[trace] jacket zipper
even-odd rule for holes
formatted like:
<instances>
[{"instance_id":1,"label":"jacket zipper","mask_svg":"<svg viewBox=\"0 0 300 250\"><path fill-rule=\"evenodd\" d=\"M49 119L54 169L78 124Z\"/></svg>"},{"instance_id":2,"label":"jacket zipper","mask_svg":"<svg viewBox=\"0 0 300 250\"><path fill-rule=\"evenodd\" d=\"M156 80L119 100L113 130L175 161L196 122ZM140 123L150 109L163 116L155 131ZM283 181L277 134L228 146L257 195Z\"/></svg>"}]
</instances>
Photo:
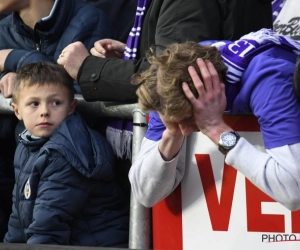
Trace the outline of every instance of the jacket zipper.
<instances>
[{"instance_id":1,"label":"jacket zipper","mask_svg":"<svg viewBox=\"0 0 300 250\"><path fill-rule=\"evenodd\" d=\"M36 50L39 51L40 51L40 47L39 43L36 43Z\"/></svg>"},{"instance_id":2,"label":"jacket zipper","mask_svg":"<svg viewBox=\"0 0 300 250\"><path fill-rule=\"evenodd\" d=\"M23 151L26 150L27 150L27 156L25 161L21 169L21 165L20 167L20 171L16 180L16 207L18 215L19 225L20 223L20 229L24 234L24 239L26 239L27 238L22 225L20 217L19 202L20 199L19 194L19 181L18 181L20 176L23 171L23 166L25 166L29 158L29 152L28 152L29 150L24 146L22 147L24 147ZM20 143L23 143L23 141L20 141Z\"/></svg>"},{"instance_id":3,"label":"jacket zipper","mask_svg":"<svg viewBox=\"0 0 300 250\"><path fill-rule=\"evenodd\" d=\"M40 33L36 27L35 28L34 33L35 43L36 41L35 46L36 50L40 52L41 50L41 46L42 42L41 38Z\"/></svg>"}]
</instances>

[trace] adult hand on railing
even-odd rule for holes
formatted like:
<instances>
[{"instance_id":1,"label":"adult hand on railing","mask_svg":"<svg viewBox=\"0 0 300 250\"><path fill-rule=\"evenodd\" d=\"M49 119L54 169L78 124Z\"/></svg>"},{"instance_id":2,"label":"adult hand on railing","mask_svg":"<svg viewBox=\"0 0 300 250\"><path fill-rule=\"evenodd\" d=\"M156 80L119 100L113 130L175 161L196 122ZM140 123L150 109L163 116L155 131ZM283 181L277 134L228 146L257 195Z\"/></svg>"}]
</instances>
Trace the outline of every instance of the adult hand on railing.
<instances>
[{"instance_id":1,"label":"adult hand on railing","mask_svg":"<svg viewBox=\"0 0 300 250\"><path fill-rule=\"evenodd\" d=\"M2 95L6 98L7 98L11 97L13 92L14 86L14 82L16 77L16 73L14 72L8 72L8 73L4 75L0 81L0 88Z\"/></svg>"},{"instance_id":2,"label":"adult hand on railing","mask_svg":"<svg viewBox=\"0 0 300 250\"><path fill-rule=\"evenodd\" d=\"M78 72L82 64L86 57L90 55L88 51L82 42L74 42L65 47L62 52L57 61L57 63L63 66L69 74L74 80L78 80L77 79Z\"/></svg>"},{"instance_id":3,"label":"adult hand on railing","mask_svg":"<svg viewBox=\"0 0 300 250\"><path fill-rule=\"evenodd\" d=\"M94 46L90 51L92 55L104 58L122 58L125 50L125 44L119 41L111 39L103 39L94 43Z\"/></svg>"}]
</instances>

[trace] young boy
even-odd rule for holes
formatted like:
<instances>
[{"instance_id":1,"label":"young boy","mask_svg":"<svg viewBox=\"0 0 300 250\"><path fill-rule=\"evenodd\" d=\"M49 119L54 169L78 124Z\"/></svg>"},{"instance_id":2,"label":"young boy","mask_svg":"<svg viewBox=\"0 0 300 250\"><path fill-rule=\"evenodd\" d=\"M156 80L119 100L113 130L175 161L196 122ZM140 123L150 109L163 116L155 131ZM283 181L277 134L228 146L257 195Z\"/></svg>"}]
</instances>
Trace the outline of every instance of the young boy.
<instances>
[{"instance_id":1,"label":"young boy","mask_svg":"<svg viewBox=\"0 0 300 250\"><path fill-rule=\"evenodd\" d=\"M114 154L108 142L99 133L88 128L82 118L75 112L76 102L74 96L73 81L68 74L61 66L46 62L25 65L17 74L12 100L12 106L18 119L23 120L26 129L19 137L19 141L14 160L16 182L13 193L13 211L10 217L8 228L4 241L8 242L38 244L56 244L90 246L121 247L127 247L128 243L129 206L128 202L114 179Z\"/></svg>"},{"instance_id":2,"label":"young boy","mask_svg":"<svg viewBox=\"0 0 300 250\"><path fill-rule=\"evenodd\" d=\"M300 104L297 100L293 91L293 77L295 69L296 58L300 53L300 44L287 37L277 35L271 30L264 29L248 34L236 41L219 43L214 46L205 46L191 42L180 44L173 44L158 56L153 55L149 60L151 65L149 69L136 76L135 82L140 84L137 94L139 98L139 102L144 110L154 110L160 112L150 112L150 123L139 154L130 171L129 175L133 193L140 202L146 206L152 206L171 193L181 181L185 173L184 154L185 148L182 144L185 136L199 130L218 146L219 150L225 155L225 162L242 173L255 185L275 200L291 210L300 209ZM261 152L224 122L223 115L227 101L227 110L233 114L244 113L252 113L258 118L266 152Z\"/></svg>"}]
</instances>

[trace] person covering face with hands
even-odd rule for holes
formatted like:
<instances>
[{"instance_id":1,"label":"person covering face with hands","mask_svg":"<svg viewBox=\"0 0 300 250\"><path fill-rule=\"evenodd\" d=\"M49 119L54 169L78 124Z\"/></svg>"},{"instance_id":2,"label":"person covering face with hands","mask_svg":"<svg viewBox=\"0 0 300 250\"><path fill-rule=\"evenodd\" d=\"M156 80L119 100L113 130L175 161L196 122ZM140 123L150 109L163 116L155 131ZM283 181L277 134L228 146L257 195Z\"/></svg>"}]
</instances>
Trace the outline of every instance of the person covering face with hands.
<instances>
[{"instance_id":1,"label":"person covering face with hands","mask_svg":"<svg viewBox=\"0 0 300 250\"><path fill-rule=\"evenodd\" d=\"M213 46L200 44L192 42L171 45L159 55L150 54L148 59L151 66L148 70L134 76L133 83L140 85L137 91L141 108L146 111L151 111L149 125L138 156L130 170L129 177L135 197L145 206L152 206L170 194L177 186L183 178L185 170L185 142L184 137L193 132L200 131L216 144L219 149L225 156L225 162L235 168L243 174L255 185L271 197L289 209L296 210L300 208L300 158L299 154L300 146L300 104L297 100L293 91L292 82L297 56L300 52L300 44L286 37L279 36L270 30L263 29L244 36L239 40L217 43ZM258 117L265 146L267 152L261 152L224 122L223 115L225 110L230 110L232 114L247 113L251 112ZM240 71L234 70L236 83L231 75L233 62L239 66L241 60L244 69Z\"/></svg>"}]
</instances>

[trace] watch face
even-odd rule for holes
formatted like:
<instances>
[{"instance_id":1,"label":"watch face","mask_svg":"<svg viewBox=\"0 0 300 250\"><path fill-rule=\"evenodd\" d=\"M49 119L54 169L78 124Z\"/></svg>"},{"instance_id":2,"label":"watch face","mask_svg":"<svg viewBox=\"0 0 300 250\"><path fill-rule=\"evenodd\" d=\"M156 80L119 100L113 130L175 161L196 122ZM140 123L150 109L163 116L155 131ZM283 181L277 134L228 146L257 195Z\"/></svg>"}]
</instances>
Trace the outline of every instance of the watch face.
<instances>
[{"instance_id":1,"label":"watch face","mask_svg":"<svg viewBox=\"0 0 300 250\"><path fill-rule=\"evenodd\" d=\"M223 145L229 147L230 147L236 144L237 137L232 133L227 133L223 134L221 138L222 142Z\"/></svg>"}]
</instances>

